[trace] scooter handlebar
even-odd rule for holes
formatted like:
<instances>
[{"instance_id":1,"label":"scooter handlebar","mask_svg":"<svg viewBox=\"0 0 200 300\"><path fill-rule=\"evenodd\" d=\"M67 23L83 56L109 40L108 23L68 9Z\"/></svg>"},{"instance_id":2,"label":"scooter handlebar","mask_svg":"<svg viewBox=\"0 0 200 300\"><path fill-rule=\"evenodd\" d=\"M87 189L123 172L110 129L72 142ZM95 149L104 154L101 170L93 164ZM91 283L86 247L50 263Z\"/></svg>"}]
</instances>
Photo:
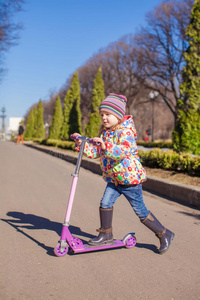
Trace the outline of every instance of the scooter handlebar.
<instances>
[{"instance_id":1,"label":"scooter handlebar","mask_svg":"<svg viewBox=\"0 0 200 300\"><path fill-rule=\"evenodd\" d=\"M100 146L100 143L98 142L96 142L92 139L94 138L89 138L81 136L78 136L78 135L74 137L73 135L70 135L70 138L76 141L80 139L81 140L85 140L90 143L94 145Z\"/></svg>"},{"instance_id":2,"label":"scooter handlebar","mask_svg":"<svg viewBox=\"0 0 200 300\"><path fill-rule=\"evenodd\" d=\"M100 146L100 143L93 140L93 138L89 138L89 143L93 144L94 145Z\"/></svg>"},{"instance_id":3,"label":"scooter handlebar","mask_svg":"<svg viewBox=\"0 0 200 300\"><path fill-rule=\"evenodd\" d=\"M79 136L73 136L73 134L71 134L70 137L72 140L78 140L79 138Z\"/></svg>"}]
</instances>

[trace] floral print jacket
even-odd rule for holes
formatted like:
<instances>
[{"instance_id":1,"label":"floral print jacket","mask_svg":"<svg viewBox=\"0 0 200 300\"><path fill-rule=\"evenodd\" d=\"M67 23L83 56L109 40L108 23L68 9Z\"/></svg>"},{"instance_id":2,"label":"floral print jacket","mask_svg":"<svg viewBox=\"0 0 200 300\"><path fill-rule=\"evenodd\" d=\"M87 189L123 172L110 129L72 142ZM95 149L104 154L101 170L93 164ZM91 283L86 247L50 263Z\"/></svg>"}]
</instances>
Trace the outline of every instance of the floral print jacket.
<instances>
[{"instance_id":1,"label":"floral print jacket","mask_svg":"<svg viewBox=\"0 0 200 300\"><path fill-rule=\"evenodd\" d=\"M110 130L106 129L102 132L100 136L104 142L106 146L106 150L102 150L94 145L87 143L85 145L84 154L89 158L94 159L100 157L100 164L103 174L103 179L107 182L111 182L116 184L127 185L136 185L141 183L146 180L146 172L141 163L138 154L137 146L136 142L137 138L137 134L132 116L125 116L122 123L116 129ZM77 152L80 149L76 148Z\"/></svg>"}]
</instances>

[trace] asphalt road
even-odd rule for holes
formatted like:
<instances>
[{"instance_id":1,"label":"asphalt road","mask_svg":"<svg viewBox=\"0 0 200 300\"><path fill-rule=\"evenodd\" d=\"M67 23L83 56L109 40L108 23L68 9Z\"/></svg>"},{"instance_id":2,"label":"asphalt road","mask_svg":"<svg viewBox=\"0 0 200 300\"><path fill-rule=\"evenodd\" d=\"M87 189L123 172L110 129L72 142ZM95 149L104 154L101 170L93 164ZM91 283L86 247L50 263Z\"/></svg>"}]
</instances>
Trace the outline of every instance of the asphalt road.
<instances>
[{"instance_id":1,"label":"asphalt road","mask_svg":"<svg viewBox=\"0 0 200 300\"><path fill-rule=\"evenodd\" d=\"M146 205L162 223L175 232L176 236L169 251L162 256L157 253L158 240L152 232L142 225L123 196L119 198L115 205L113 225L115 238L122 239L128 232L136 232L137 245L130 249L123 248L115 250L72 255L68 254L62 257L54 257L53 250L59 239L64 218L72 179L71 175L75 169L74 165L36 150L9 142L0 142L0 228L1 240L0 263L0 299L7 300L40 300L57 299L64 300L117 299L153 299L157 300L180 299L200 299L200 259L199 255L200 243L200 224L199 211L166 200L150 193L144 192L144 197ZM98 209L100 200L106 185L101 177L81 168L71 219L71 233L85 241L97 234L95 229L99 227Z\"/></svg>"}]
</instances>

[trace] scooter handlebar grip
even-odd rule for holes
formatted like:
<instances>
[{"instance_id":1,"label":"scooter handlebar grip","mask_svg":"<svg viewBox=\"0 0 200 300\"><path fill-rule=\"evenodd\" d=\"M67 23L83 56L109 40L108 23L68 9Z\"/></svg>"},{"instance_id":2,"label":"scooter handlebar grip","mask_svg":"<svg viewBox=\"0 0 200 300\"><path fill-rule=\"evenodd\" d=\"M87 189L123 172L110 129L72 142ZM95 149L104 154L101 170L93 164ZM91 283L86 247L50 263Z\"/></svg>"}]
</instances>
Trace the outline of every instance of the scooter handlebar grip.
<instances>
[{"instance_id":1,"label":"scooter handlebar grip","mask_svg":"<svg viewBox=\"0 0 200 300\"><path fill-rule=\"evenodd\" d=\"M89 142L90 143L94 145L100 146L100 143L99 142L95 142L92 137L91 139L90 137Z\"/></svg>"},{"instance_id":2,"label":"scooter handlebar grip","mask_svg":"<svg viewBox=\"0 0 200 300\"><path fill-rule=\"evenodd\" d=\"M73 140L78 140L78 136L76 136L74 137L72 133L70 136L70 138Z\"/></svg>"},{"instance_id":3,"label":"scooter handlebar grip","mask_svg":"<svg viewBox=\"0 0 200 300\"><path fill-rule=\"evenodd\" d=\"M71 139L76 141L80 139L85 139L90 143L94 145L100 146L100 143L98 142L96 142L92 139L94 138L85 138L78 135L74 136L73 135L72 133L70 136Z\"/></svg>"}]
</instances>

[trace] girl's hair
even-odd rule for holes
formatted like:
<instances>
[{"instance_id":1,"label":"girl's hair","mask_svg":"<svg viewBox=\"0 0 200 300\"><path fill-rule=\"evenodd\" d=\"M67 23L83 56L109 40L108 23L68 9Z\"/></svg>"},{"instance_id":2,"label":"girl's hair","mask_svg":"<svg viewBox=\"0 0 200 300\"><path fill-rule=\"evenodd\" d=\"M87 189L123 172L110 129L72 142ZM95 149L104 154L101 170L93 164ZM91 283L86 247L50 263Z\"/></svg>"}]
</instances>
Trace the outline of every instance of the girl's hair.
<instances>
[{"instance_id":1,"label":"girl's hair","mask_svg":"<svg viewBox=\"0 0 200 300\"><path fill-rule=\"evenodd\" d=\"M114 126L115 127L113 129L117 130L122 122L124 121L120 119L118 119L118 124ZM102 124L99 129L99 133L98 136L100 136L100 135L103 131L105 128L103 124Z\"/></svg>"}]
</instances>

